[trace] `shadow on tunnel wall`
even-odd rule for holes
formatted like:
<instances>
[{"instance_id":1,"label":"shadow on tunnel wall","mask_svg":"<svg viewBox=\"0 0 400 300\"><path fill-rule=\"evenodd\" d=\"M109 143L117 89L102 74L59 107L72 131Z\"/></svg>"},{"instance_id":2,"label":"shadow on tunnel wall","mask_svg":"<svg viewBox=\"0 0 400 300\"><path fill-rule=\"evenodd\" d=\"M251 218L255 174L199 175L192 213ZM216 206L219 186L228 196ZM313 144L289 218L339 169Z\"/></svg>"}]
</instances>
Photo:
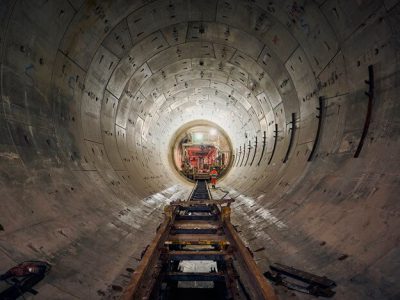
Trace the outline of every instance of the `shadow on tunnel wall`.
<instances>
[{"instance_id":1,"label":"shadow on tunnel wall","mask_svg":"<svg viewBox=\"0 0 400 300\"><path fill-rule=\"evenodd\" d=\"M200 119L212 122L223 128L231 139L236 161L222 185L236 200L232 220L251 249L260 268L265 271L271 262L279 262L332 278L338 283L335 299L395 299L399 297L399 155L399 1L359 1L329 0L301 1L223 0L94 1L72 0L48 1L4 0L0 4L1 93L0 127L0 270L6 270L20 261L35 259L49 261L53 266L52 272L40 286L41 299L68 298L97 298L118 296L161 220L163 206L171 200L187 198L191 187L177 176L168 163L168 147L170 139L182 124Z\"/></svg>"}]
</instances>

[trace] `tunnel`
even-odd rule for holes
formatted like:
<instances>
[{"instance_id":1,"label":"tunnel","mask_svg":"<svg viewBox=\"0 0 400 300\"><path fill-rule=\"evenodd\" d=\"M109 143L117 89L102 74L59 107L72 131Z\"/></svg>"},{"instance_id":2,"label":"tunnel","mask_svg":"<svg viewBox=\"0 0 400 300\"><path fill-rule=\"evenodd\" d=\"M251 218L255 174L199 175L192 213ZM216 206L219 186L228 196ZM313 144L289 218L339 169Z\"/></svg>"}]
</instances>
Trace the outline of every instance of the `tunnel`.
<instances>
[{"instance_id":1,"label":"tunnel","mask_svg":"<svg viewBox=\"0 0 400 300\"><path fill-rule=\"evenodd\" d=\"M232 222L251 251L260 270L265 271L273 261L333 279L337 283L335 299L400 299L400 213L399 190L400 117L399 88L400 6L397 0L298 0L58 0L54 1L2 0L0 4L1 105L0 114L0 273L24 260L43 260L52 264L52 270L37 288L39 294L26 299L118 299L162 220L164 206L172 201L187 198L194 184L178 174L171 161L171 143L181 127L209 122L224 130L232 146L232 165L217 185L232 198ZM309 295L283 290L277 292L280 299L314 299Z\"/></svg>"}]
</instances>

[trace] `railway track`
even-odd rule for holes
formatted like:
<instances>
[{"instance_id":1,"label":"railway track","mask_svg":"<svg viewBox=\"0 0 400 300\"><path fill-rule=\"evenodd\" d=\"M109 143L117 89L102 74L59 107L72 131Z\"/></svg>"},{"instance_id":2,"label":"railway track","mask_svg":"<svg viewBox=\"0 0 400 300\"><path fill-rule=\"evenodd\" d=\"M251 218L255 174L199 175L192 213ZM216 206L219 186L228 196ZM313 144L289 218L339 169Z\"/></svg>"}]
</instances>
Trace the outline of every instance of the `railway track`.
<instances>
[{"instance_id":1,"label":"railway track","mask_svg":"<svg viewBox=\"0 0 400 300\"><path fill-rule=\"evenodd\" d=\"M165 210L165 220L160 226L153 241L148 247L142 258L141 262L135 271L131 281L124 291L124 299L238 299L277 299L273 289L257 267L249 250L245 246L230 221L230 204L234 201L230 199L218 200L212 198L206 181L198 180L188 200L172 202Z\"/></svg>"}]
</instances>

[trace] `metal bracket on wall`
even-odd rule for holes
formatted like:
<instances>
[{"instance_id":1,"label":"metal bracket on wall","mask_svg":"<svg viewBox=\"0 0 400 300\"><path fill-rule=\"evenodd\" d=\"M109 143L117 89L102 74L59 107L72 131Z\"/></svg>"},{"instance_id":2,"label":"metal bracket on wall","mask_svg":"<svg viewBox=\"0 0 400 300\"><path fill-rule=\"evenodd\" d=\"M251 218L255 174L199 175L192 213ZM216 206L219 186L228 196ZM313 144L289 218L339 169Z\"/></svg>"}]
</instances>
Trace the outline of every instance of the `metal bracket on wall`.
<instances>
[{"instance_id":1,"label":"metal bracket on wall","mask_svg":"<svg viewBox=\"0 0 400 300\"><path fill-rule=\"evenodd\" d=\"M247 164L249 159L250 153L252 148L251 143L251 142L249 139L248 152L246 160L244 167L246 167Z\"/></svg>"},{"instance_id":2,"label":"metal bracket on wall","mask_svg":"<svg viewBox=\"0 0 400 300\"><path fill-rule=\"evenodd\" d=\"M365 141L365 139L367 135L371 121L372 112L374 97L374 73L373 66L369 65L368 69L369 79L364 82L369 86L369 91L364 93L368 96L368 105L367 112L364 124L363 130L358 146L354 155L354 158L360 157L359 156Z\"/></svg>"},{"instance_id":3,"label":"metal bracket on wall","mask_svg":"<svg viewBox=\"0 0 400 300\"><path fill-rule=\"evenodd\" d=\"M252 162L251 160L250 166L252 166L256 155L257 149L258 140L257 139L257 135L255 138L255 144L254 148L255 148L253 155ZM265 131L264 132L265 134Z\"/></svg>"},{"instance_id":4,"label":"metal bracket on wall","mask_svg":"<svg viewBox=\"0 0 400 300\"><path fill-rule=\"evenodd\" d=\"M268 162L268 166L270 164L272 160L276 149L278 137L278 124L275 124L275 130L274 139L274 143L272 151L270 158Z\"/></svg>"},{"instance_id":5,"label":"metal bracket on wall","mask_svg":"<svg viewBox=\"0 0 400 300\"><path fill-rule=\"evenodd\" d=\"M283 160L283 163L286 163L287 161L292 148L295 136L296 128L296 113L292 113L292 119L290 123L292 125L290 131L291 129L291 133L288 148L285 156Z\"/></svg>"},{"instance_id":6,"label":"metal bracket on wall","mask_svg":"<svg viewBox=\"0 0 400 300\"><path fill-rule=\"evenodd\" d=\"M263 146L261 155L259 160L257 164L257 166L259 166L261 162L264 155L265 150L266 146L266 131L264 131L263 136Z\"/></svg>"},{"instance_id":7,"label":"metal bracket on wall","mask_svg":"<svg viewBox=\"0 0 400 300\"><path fill-rule=\"evenodd\" d=\"M241 168L245 157L246 149L246 143L244 143L243 148L243 155L242 160L240 164L240 166Z\"/></svg>"},{"instance_id":8,"label":"metal bracket on wall","mask_svg":"<svg viewBox=\"0 0 400 300\"><path fill-rule=\"evenodd\" d=\"M313 146L309 156L307 160L309 163L313 159L318 145L322 126L322 121L324 113L324 97L320 96L319 99L319 107L317 107L317 111L319 111L319 115L317 115L318 120L318 124L317 128L316 137L315 137Z\"/></svg>"},{"instance_id":9,"label":"metal bracket on wall","mask_svg":"<svg viewBox=\"0 0 400 300\"><path fill-rule=\"evenodd\" d=\"M241 146L239 148L239 152L238 159L236 163L236 167L238 167L240 161L241 153L242 153Z\"/></svg>"},{"instance_id":10,"label":"metal bracket on wall","mask_svg":"<svg viewBox=\"0 0 400 300\"><path fill-rule=\"evenodd\" d=\"M236 163L238 158L238 150L236 147L236 149L233 161L232 165L235 166Z\"/></svg>"}]
</instances>

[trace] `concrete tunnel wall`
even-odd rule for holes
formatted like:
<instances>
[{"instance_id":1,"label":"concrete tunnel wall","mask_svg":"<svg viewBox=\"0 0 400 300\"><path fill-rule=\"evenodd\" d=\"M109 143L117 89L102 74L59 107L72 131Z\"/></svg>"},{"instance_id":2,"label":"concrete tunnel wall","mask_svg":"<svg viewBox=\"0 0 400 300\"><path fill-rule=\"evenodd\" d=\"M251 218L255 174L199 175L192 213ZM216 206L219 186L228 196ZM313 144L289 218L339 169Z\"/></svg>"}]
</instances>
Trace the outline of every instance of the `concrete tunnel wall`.
<instances>
[{"instance_id":1,"label":"concrete tunnel wall","mask_svg":"<svg viewBox=\"0 0 400 300\"><path fill-rule=\"evenodd\" d=\"M396 299L400 298L399 193L399 6L398 1L358 1L332 0L300 1L225 0L95 1L71 0L44 1L2 0L0 6L1 89L0 134L0 270L5 270L22 260L43 259L53 264L53 270L39 289L39 299L89 299L117 297L139 260L140 254L153 237L155 229L162 219L162 207L171 200L187 197L191 187L173 172L168 161L170 138L181 125L199 119L215 122L227 132L240 159L221 184L235 199L233 222L254 254L261 269L266 270L269 262L279 262L332 278L338 283L336 299ZM354 156L365 128L368 111L368 68L372 64L375 84L369 127L359 157ZM281 298L309 299L303 295L280 292ZM292 119L293 112L295 119L294 134ZM313 147L316 151L308 162ZM321 97L322 113L318 110Z\"/></svg>"}]
</instances>

